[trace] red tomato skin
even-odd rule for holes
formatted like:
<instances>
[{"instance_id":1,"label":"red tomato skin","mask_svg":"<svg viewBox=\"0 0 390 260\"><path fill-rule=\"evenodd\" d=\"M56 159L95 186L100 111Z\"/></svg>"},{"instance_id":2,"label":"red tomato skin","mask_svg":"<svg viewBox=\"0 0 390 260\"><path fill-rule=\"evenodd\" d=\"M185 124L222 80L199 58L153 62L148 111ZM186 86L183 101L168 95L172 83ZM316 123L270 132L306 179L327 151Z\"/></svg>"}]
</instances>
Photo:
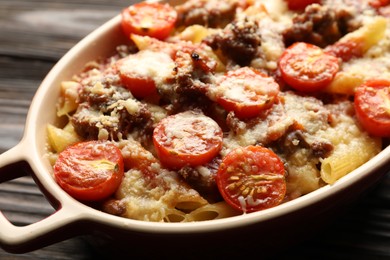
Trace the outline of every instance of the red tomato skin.
<instances>
[{"instance_id":1,"label":"red tomato skin","mask_svg":"<svg viewBox=\"0 0 390 260\"><path fill-rule=\"evenodd\" d=\"M370 6L374 8L378 9L382 7L384 7L390 4L390 1L388 0L370 0L369 3Z\"/></svg>"},{"instance_id":2,"label":"red tomato skin","mask_svg":"<svg viewBox=\"0 0 390 260\"><path fill-rule=\"evenodd\" d=\"M98 201L108 197L116 191L122 180L124 173L124 165L123 158L119 149L114 144L97 141L89 141L87 142L81 142L68 147L60 153L58 158L54 166L54 177L59 186L70 195L75 198L82 201ZM105 169L97 169L92 166L89 167L78 163L79 161L90 162L98 162L102 160L107 160L113 164L113 168L109 170Z\"/></svg>"},{"instance_id":3,"label":"red tomato skin","mask_svg":"<svg viewBox=\"0 0 390 260\"><path fill-rule=\"evenodd\" d=\"M157 95L157 92L156 85L153 79L149 78L144 78L136 77L126 74L120 74L122 84L128 89L129 89L134 97L139 98L143 98L154 95Z\"/></svg>"},{"instance_id":4,"label":"red tomato skin","mask_svg":"<svg viewBox=\"0 0 390 260\"><path fill-rule=\"evenodd\" d=\"M308 5L315 3L321 3L321 0L287 0L287 4L289 9L292 10L301 10L305 9Z\"/></svg>"},{"instance_id":5,"label":"red tomato skin","mask_svg":"<svg viewBox=\"0 0 390 260\"><path fill-rule=\"evenodd\" d=\"M360 123L367 132L374 136L381 137L390 137L390 81L386 80L370 80L360 86L356 89L355 94L354 104L357 118Z\"/></svg>"},{"instance_id":6,"label":"red tomato skin","mask_svg":"<svg viewBox=\"0 0 390 260\"><path fill-rule=\"evenodd\" d=\"M137 98L144 98L157 92L155 83L153 79L144 75L139 75L139 73L135 72L133 66L134 60L136 60L135 55L131 55L117 61L115 65L116 65L116 69L122 83L124 87L131 91L132 95ZM128 61L133 62L128 65Z\"/></svg>"},{"instance_id":7,"label":"red tomato skin","mask_svg":"<svg viewBox=\"0 0 390 260\"><path fill-rule=\"evenodd\" d=\"M215 121L214 124L202 124L201 120L204 120L205 116L191 112L193 115L193 119L186 120L181 116L187 112L183 112L163 119L155 128L153 134L153 142L157 152L158 157L162 165L168 168L177 170L185 166L196 166L205 164L212 160L219 152L222 147L222 138L223 134L221 129ZM182 126L185 132L191 133L187 138L176 138L169 135L176 130L170 131L169 125ZM187 143L193 144L192 150L188 151L187 148L181 149ZM210 136L205 139L203 138L206 134Z\"/></svg>"},{"instance_id":8,"label":"red tomato skin","mask_svg":"<svg viewBox=\"0 0 390 260\"><path fill-rule=\"evenodd\" d=\"M284 175L285 172L283 163L279 157L273 152L267 148L259 146L249 146L235 149L225 156L218 170L216 177L216 181L219 191L226 202L235 209L245 213L255 212L276 206L280 204L284 198L286 193L286 183ZM252 202L248 195L252 194ZM261 182L262 187L258 187ZM247 192L246 196L243 192ZM244 206L241 204L245 202ZM256 179L258 177L261 179Z\"/></svg>"},{"instance_id":9,"label":"red tomato skin","mask_svg":"<svg viewBox=\"0 0 390 260\"><path fill-rule=\"evenodd\" d=\"M136 34L144 36L148 36L163 40L169 36L174 27L177 18L177 14L175 10L170 6L166 4L146 2L140 2L122 10L121 14L122 18L121 23L122 29L126 36L130 37L131 34Z\"/></svg>"},{"instance_id":10,"label":"red tomato skin","mask_svg":"<svg viewBox=\"0 0 390 260\"><path fill-rule=\"evenodd\" d=\"M121 59L116 62L114 68L119 75L121 84L132 92L133 96L140 99L158 95L158 85L161 85L172 72L175 65L174 61L169 54L163 51L155 50L152 51L148 50L140 51L134 54L131 54L126 57Z\"/></svg>"},{"instance_id":11,"label":"red tomato skin","mask_svg":"<svg viewBox=\"0 0 390 260\"><path fill-rule=\"evenodd\" d=\"M285 82L298 91L307 92L314 92L319 91L326 87L333 79L335 75L339 70L339 62L338 58L326 53L320 48L314 45L302 42L298 42L287 48L282 55L279 61L279 66L282 77Z\"/></svg>"},{"instance_id":12,"label":"red tomato skin","mask_svg":"<svg viewBox=\"0 0 390 260\"><path fill-rule=\"evenodd\" d=\"M272 106L280 90L279 85L274 79L254 69L247 67L244 67L228 72L220 83L220 86L224 85L232 86L228 91L234 88L241 88L244 93L248 93L249 97L244 100L237 99L236 96L232 97L226 96L224 93L217 95L217 102L228 111L233 111L238 118L243 119L258 116L263 111ZM240 83L235 83L235 80L241 80L247 85L243 85Z\"/></svg>"},{"instance_id":13,"label":"red tomato skin","mask_svg":"<svg viewBox=\"0 0 390 260\"><path fill-rule=\"evenodd\" d=\"M356 39L353 41L337 42L332 45L327 46L324 51L328 54L339 58L344 62L346 62L355 57L359 57L363 56L363 40L360 40Z\"/></svg>"}]
</instances>

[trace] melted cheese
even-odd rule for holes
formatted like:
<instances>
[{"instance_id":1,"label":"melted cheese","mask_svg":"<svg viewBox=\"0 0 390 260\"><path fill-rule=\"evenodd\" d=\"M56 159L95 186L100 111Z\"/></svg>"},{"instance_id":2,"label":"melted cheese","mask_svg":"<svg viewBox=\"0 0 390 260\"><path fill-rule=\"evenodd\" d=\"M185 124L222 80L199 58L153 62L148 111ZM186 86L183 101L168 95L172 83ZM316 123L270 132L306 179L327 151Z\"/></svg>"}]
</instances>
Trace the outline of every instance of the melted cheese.
<instances>
[{"instance_id":1,"label":"melted cheese","mask_svg":"<svg viewBox=\"0 0 390 260\"><path fill-rule=\"evenodd\" d=\"M107 112L88 109L92 106L78 106L78 118L99 129L98 139L109 139L111 130L119 130L120 114L124 109L131 115L136 115L146 106L151 113L154 124L163 120L172 112L185 110L193 104L180 100L180 91L175 92L180 80L174 72L176 65L172 58L180 45L176 45L175 39L164 43L148 37L132 35L132 39L139 50L136 54L129 54L118 63L119 56L112 57L106 64L90 63L88 71L78 74L74 82L63 84L62 98L70 104L63 104L63 115L74 111L78 105L78 87L89 88L89 93L98 96L108 97ZM330 141L336 148L336 153L345 151L349 146L358 147L357 152L367 148L367 144L375 141L360 129L347 109L332 110L313 97L303 97L290 92L280 92L280 100L262 116L246 120L237 120L223 137L223 148L219 155L223 158L231 150L238 147L252 145L277 146L280 138L294 130L294 123L303 127L302 136L291 138L292 151L285 152L282 145L277 147L278 155L285 161L288 200L317 189L323 185L318 167L322 160L307 147L299 142L315 142ZM170 215L177 219L184 218L188 212L208 203L200 194L181 179L178 171L171 171L163 167L155 156L155 148L143 147L146 135L142 129L137 128L122 139L122 133L118 133L119 141L115 141L123 154L126 171L123 181L114 197L124 203L126 208L123 217L148 221L170 221ZM291 25L292 13L288 12L285 0L255 0L253 7L236 14L237 26L243 26L242 19L248 19L252 23L258 23L252 28L260 28L255 32L260 35L261 43L258 47L256 56L251 62L250 66L272 73L277 67L277 63L285 48L281 34L285 28ZM205 80L201 82L210 85L205 94L212 102L223 96L240 102L249 98L241 88L248 84L255 85L250 78L240 79L219 85L218 78L228 70L235 70L228 63L224 64L219 60L227 61L208 47L203 50L210 59L218 63L217 69L208 75L204 75L202 70L195 70L191 59L181 64L191 80ZM215 130L218 124L210 118L201 119L200 130L193 126L194 112L185 112L180 114L179 120L167 126L166 143L175 142L175 139L185 139L180 143L187 149L195 151L204 150L205 143L191 142L191 137L196 136L202 139L222 138ZM390 64L388 52L390 44L388 31L387 37L369 50L365 56L343 64L343 71L366 78L373 77L389 77ZM140 78L152 79L160 92L179 96L176 103L160 106L152 101L136 100L127 89L122 88L117 71L116 64L120 64L119 71ZM180 35L182 39L198 42L215 29L193 26ZM267 199L262 200L242 196L238 198L244 211L249 206L265 203ZM215 10L214 3L222 4L218 7L224 12L230 5L223 2L205 0L205 10ZM195 167L200 176L207 177L213 174L207 164ZM337 115L332 124L328 122L330 115ZM372 26L362 32L376 33ZM111 168L110 164L103 162L103 168ZM380 144L373 144L374 147L380 149ZM370 39L377 39L374 37L364 37Z\"/></svg>"},{"instance_id":2,"label":"melted cheese","mask_svg":"<svg viewBox=\"0 0 390 260\"><path fill-rule=\"evenodd\" d=\"M120 72L123 74L127 74L132 75L136 77L143 78L148 78L153 79L157 87L165 83L166 79L172 76L173 71L175 64L171 57L167 54L163 52L158 52L147 50L142 50L137 53L133 55L131 55L124 59L122 64L120 67Z\"/></svg>"},{"instance_id":3,"label":"melted cheese","mask_svg":"<svg viewBox=\"0 0 390 260\"><path fill-rule=\"evenodd\" d=\"M185 153L189 151L195 154L202 153L208 149L209 142L214 143L219 142L222 138L218 132L220 132L220 127L214 120L201 114L197 114L191 111L187 111L176 115L175 120L170 120L165 129L166 137L164 140L165 145L169 146L173 145L177 151L181 151Z\"/></svg>"}]
</instances>

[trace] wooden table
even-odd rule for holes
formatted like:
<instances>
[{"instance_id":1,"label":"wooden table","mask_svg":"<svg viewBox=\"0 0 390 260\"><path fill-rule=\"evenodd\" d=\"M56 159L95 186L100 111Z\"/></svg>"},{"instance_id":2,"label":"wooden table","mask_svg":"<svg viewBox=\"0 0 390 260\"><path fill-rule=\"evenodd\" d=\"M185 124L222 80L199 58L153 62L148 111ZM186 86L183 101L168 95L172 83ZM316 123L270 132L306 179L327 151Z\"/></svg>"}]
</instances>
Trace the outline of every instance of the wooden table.
<instances>
[{"instance_id":1,"label":"wooden table","mask_svg":"<svg viewBox=\"0 0 390 260\"><path fill-rule=\"evenodd\" d=\"M116 0L0 0L0 154L18 143L22 136L27 112L35 91L52 66L76 43L87 34L118 13L124 7L130 5L132 1ZM378 187L372 190L344 215L340 216L334 224L328 229L296 247L287 249L278 259L297 257L305 259L390 259L390 175L388 174ZM37 221L51 214L53 210L29 176L18 179L0 184L0 209L8 219L17 225L26 225ZM100 259L94 248L80 236L31 252L18 255L10 254L0 248L0 259Z\"/></svg>"}]
</instances>

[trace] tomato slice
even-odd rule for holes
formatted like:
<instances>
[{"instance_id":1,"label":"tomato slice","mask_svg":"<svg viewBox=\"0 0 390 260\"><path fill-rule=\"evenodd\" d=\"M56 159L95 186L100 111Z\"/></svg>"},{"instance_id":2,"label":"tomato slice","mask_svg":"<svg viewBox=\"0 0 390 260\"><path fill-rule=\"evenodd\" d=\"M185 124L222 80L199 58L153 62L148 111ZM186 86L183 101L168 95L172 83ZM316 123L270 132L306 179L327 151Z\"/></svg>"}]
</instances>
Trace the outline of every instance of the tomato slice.
<instances>
[{"instance_id":1,"label":"tomato slice","mask_svg":"<svg viewBox=\"0 0 390 260\"><path fill-rule=\"evenodd\" d=\"M178 169L185 166L195 166L202 165L212 160L221 150L223 133L218 124L212 119L200 113L192 111L186 111L168 117L160 121L154 130L153 137L153 141L159 158L163 166L174 169Z\"/></svg>"},{"instance_id":2,"label":"tomato slice","mask_svg":"<svg viewBox=\"0 0 390 260\"><path fill-rule=\"evenodd\" d=\"M354 103L357 118L365 130L371 134L375 136L382 137L390 137L390 80L371 80L366 82L362 85L357 88L356 87Z\"/></svg>"},{"instance_id":3,"label":"tomato slice","mask_svg":"<svg viewBox=\"0 0 390 260\"><path fill-rule=\"evenodd\" d=\"M321 48L311 44L300 42L298 42L287 48L282 55L279 62L279 66L283 80L292 87L297 90L304 92L308 92L319 91L328 85L333 79L339 68L339 62L337 58L324 52Z\"/></svg>"},{"instance_id":4,"label":"tomato slice","mask_svg":"<svg viewBox=\"0 0 390 260\"><path fill-rule=\"evenodd\" d=\"M390 3L390 1L388 0L369 0L369 5L373 7L374 8L378 9L382 7L388 6Z\"/></svg>"},{"instance_id":5,"label":"tomato slice","mask_svg":"<svg viewBox=\"0 0 390 260\"><path fill-rule=\"evenodd\" d=\"M124 164L121 152L115 145L109 142L92 141L78 143L68 147L60 153L54 167L54 176L56 181L60 186L63 189L74 198L85 201L94 201L101 200L110 196L116 191L122 180L124 173Z\"/></svg>"},{"instance_id":6,"label":"tomato slice","mask_svg":"<svg viewBox=\"0 0 390 260\"><path fill-rule=\"evenodd\" d=\"M279 157L273 152L267 148L260 146L249 146L237 148L226 155L221 164L216 176L217 186L225 201L234 208L243 212L248 213L262 210L276 206L280 204L284 198L286 193L286 183L284 174L285 172L283 163Z\"/></svg>"},{"instance_id":7,"label":"tomato slice","mask_svg":"<svg viewBox=\"0 0 390 260\"><path fill-rule=\"evenodd\" d=\"M287 0L287 4L289 9L292 10L302 10L306 8L306 6L307 6L314 3L321 3L321 1L319 0Z\"/></svg>"},{"instance_id":8,"label":"tomato slice","mask_svg":"<svg viewBox=\"0 0 390 260\"><path fill-rule=\"evenodd\" d=\"M159 163L158 159L148 150L143 147L138 141L131 141L122 149L122 153L125 154L124 159L124 163L125 169L135 169L140 171L146 179L151 180L155 178L159 173L159 167L156 167Z\"/></svg>"},{"instance_id":9,"label":"tomato slice","mask_svg":"<svg viewBox=\"0 0 390 260\"><path fill-rule=\"evenodd\" d=\"M346 62L355 57L359 57L363 56L364 52L363 51L363 40L357 39L356 39L352 41L340 41L328 46L324 49L324 52L331 55L342 59L342 61Z\"/></svg>"},{"instance_id":10,"label":"tomato slice","mask_svg":"<svg viewBox=\"0 0 390 260\"><path fill-rule=\"evenodd\" d=\"M380 15L386 17L390 17L390 0L369 0L369 5L375 9L378 13Z\"/></svg>"},{"instance_id":11,"label":"tomato slice","mask_svg":"<svg viewBox=\"0 0 390 260\"><path fill-rule=\"evenodd\" d=\"M173 29L177 18L177 14L174 8L169 5L156 2L141 2L130 6L122 11L122 20L121 22L122 28L125 34L130 37L131 34L136 34L140 35L153 37L162 40L168 37Z\"/></svg>"},{"instance_id":12,"label":"tomato slice","mask_svg":"<svg viewBox=\"0 0 390 260\"><path fill-rule=\"evenodd\" d=\"M272 77L270 77L254 69L247 67L243 67L236 70L230 71L226 74L218 84L218 86L215 92L217 103L229 111L234 111L235 115L240 118L247 118L254 117L260 114L260 112L272 106L279 91L279 86Z\"/></svg>"},{"instance_id":13,"label":"tomato slice","mask_svg":"<svg viewBox=\"0 0 390 260\"><path fill-rule=\"evenodd\" d=\"M170 77L173 71L175 64L170 55L164 52L157 52L148 50L144 50L134 54L130 55L118 61L116 64L122 84L131 91L134 96L138 98L143 98L157 94L157 85L163 83L166 78Z\"/></svg>"}]
</instances>

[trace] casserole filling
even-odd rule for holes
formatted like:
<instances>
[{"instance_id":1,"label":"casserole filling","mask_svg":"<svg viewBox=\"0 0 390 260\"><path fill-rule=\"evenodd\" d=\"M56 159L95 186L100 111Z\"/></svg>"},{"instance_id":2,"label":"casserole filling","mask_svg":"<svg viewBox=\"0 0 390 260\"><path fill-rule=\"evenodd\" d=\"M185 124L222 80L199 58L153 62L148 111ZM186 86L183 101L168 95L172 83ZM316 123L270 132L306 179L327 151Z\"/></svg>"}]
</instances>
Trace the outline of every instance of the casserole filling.
<instances>
[{"instance_id":1,"label":"casserole filling","mask_svg":"<svg viewBox=\"0 0 390 260\"><path fill-rule=\"evenodd\" d=\"M181 5L154 4L140 3L123 10L122 26L130 41L116 48L116 55L87 63L84 70L62 84L57 108L58 124L48 125L49 156L54 167L53 174L57 181L64 175L74 183L74 172L57 159L80 143L96 140L99 144L114 145L119 149L124 165L121 179L110 194L81 201L108 213L138 220L162 222L184 222L216 219L263 210L289 201L335 182L369 160L382 150L382 141L390 136L390 114L385 112L379 117L375 111L388 111L390 82L388 61L389 41L387 6L374 6L368 1L359 1L360 5L350 5L348 0L335 1L331 0L301 6L291 5L290 1L236 0L222 1L190 0ZM148 8L143 17L135 17L137 8ZM93 186L93 174L89 173L91 187L84 187L92 190L107 189ZM67 187L62 178L59 185L67 192Z\"/></svg>"}]
</instances>

